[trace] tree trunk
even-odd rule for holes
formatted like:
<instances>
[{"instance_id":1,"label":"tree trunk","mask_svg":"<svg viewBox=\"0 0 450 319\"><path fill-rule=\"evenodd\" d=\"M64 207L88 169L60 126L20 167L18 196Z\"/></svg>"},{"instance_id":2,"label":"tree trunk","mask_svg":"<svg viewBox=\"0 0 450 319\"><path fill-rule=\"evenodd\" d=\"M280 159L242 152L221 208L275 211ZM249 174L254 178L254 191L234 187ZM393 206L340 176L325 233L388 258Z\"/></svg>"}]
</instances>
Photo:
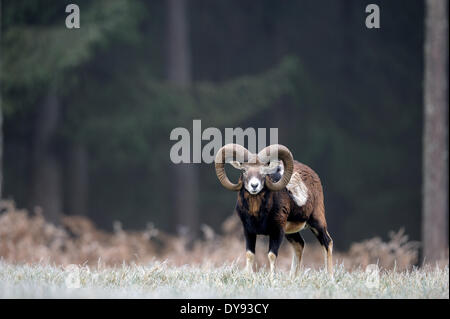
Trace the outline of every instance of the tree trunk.
<instances>
[{"instance_id":1,"label":"tree trunk","mask_svg":"<svg viewBox=\"0 0 450 319\"><path fill-rule=\"evenodd\" d=\"M355 57L356 53L355 32L358 28L355 28L354 17L355 5L354 0L347 0L339 2L340 12L340 17L339 21L342 32L342 37L340 50L341 61L339 70L341 74L345 75L347 81L351 83L355 80Z\"/></svg>"},{"instance_id":2,"label":"tree trunk","mask_svg":"<svg viewBox=\"0 0 450 319\"><path fill-rule=\"evenodd\" d=\"M168 0L168 66L168 80L175 85L181 87L187 87L192 83L191 68L191 62L189 40L189 27L187 17L187 0Z\"/></svg>"},{"instance_id":3,"label":"tree trunk","mask_svg":"<svg viewBox=\"0 0 450 319\"><path fill-rule=\"evenodd\" d=\"M87 215L88 185L89 181L88 168L88 156L86 148L82 145L78 143L74 143L69 146L66 169L67 171L67 193L66 197L67 201L67 213L74 215Z\"/></svg>"},{"instance_id":4,"label":"tree trunk","mask_svg":"<svg viewBox=\"0 0 450 319\"><path fill-rule=\"evenodd\" d=\"M435 0L426 0L425 42L424 54L425 58L424 83L424 121L423 154L423 217L422 226L423 256L426 262L434 262L442 257L442 253L448 248L447 224L448 208L448 127L447 119L448 111L448 76L447 72L448 50L448 0L441 1Z\"/></svg>"},{"instance_id":5,"label":"tree trunk","mask_svg":"<svg viewBox=\"0 0 450 319\"><path fill-rule=\"evenodd\" d=\"M2 70L0 69L0 200L2 199L3 189L3 121L2 100L2 91L1 89L2 85L1 80L2 74ZM2 33L1 27L2 23L2 1L0 0L0 67L1 69L2 63L2 45L1 47L2 39L1 35Z\"/></svg>"},{"instance_id":6,"label":"tree trunk","mask_svg":"<svg viewBox=\"0 0 450 319\"><path fill-rule=\"evenodd\" d=\"M49 89L48 94L41 105L37 114L34 137L34 145L33 163L34 167L33 174L33 184L32 205L42 207L44 215L46 219L54 223L58 223L60 215L62 211L62 182L60 162L55 145L55 135L59 119L60 106L60 102L57 95L56 85L52 84Z\"/></svg>"},{"instance_id":7,"label":"tree trunk","mask_svg":"<svg viewBox=\"0 0 450 319\"><path fill-rule=\"evenodd\" d=\"M3 118L2 107L1 102L2 104L1 96L1 92L0 94L0 200L2 199L3 189ZM0 60L1 62L1 58ZM0 84L1 86L1 82Z\"/></svg>"},{"instance_id":8,"label":"tree trunk","mask_svg":"<svg viewBox=\"0 0 450 319\"><path fill-rule=\"evenodd\" d=\"M192 81L191 70L191 62L189 42L188 5L188 0L167 0L168 5L167 10L168 14L167 27L168 52L167 71L168 81L174 85L182 88L186 88L190 86ZM173 170L174 180L170 187L173 187L175 191L171 192L174 200L174 215L176 223L176 227L188 236L189 241L197 237L199 229L198 192L198 181L199 177L198 168L193 164L176 164Z\"/></svg>"}]
</instances>

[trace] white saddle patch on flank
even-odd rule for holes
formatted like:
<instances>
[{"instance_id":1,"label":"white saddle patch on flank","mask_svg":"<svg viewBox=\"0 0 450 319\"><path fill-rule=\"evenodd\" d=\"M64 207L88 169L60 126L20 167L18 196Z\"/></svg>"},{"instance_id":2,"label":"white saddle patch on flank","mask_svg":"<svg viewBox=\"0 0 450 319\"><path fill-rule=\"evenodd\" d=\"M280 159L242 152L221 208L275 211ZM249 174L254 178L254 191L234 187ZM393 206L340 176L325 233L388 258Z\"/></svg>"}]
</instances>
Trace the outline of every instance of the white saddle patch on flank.
<instances>
[{"instance_id":1,"label":"white saddle patch on flank","mask_svg":"<svg viewBox=\"0 0 450 319\"><path fill-rule=\"evenodd\" d=\"M308 197L308 189L304 183L303 182L299 173L295 172L294 172L291 177L290 181L286 187L291 194L295 202L298 206L302 206L306 204Z\"/></svg>"}]
</instances>

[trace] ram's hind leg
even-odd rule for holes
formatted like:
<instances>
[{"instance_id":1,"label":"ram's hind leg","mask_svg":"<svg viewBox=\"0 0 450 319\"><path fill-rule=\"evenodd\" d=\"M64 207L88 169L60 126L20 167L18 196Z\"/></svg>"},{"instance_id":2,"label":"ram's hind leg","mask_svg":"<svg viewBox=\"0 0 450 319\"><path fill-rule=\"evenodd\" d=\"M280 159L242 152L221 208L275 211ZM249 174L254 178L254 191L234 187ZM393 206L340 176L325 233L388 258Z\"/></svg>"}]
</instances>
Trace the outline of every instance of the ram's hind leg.
<instances>
[{"instance_id":1,"label":"ram's hind leg","mask_svg":"<svg viewBox=\"0 0 450 319\"><path fill-rule=\"evenodd\" d=\"M294 252L292 260L291 268L290 272L293 277L297 276L300 270L302 257L305 244L304 240L299 232L296 233L290 234L286 234L285 236L292 246Z\"/></svg>"},{"instance_id":2,"label":"ram's hind leg","mask_svg":"<svg viewBox=\"0 0 450 319\"><path fill-rule=\"evenodd\" d=\"M312 221L309 225L312 231L319 241L324 250L324 255L325 265L329 274L333 276L333 262L332 257L333 245L333 241L327 230L327 227L322 224L323 223L319 223Z\"/></svg>"}]
</instances>

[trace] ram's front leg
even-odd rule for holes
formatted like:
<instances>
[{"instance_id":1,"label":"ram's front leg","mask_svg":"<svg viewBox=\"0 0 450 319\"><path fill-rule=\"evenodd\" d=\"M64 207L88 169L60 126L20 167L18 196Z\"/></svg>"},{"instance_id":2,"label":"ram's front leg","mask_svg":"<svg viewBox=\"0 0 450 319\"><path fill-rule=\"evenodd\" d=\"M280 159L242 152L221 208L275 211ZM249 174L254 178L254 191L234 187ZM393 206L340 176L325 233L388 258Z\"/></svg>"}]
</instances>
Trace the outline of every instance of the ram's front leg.
<instances>
[{"instance_id":1,"label":"ram's front leg","mask_svg":"<svg viewBox=\"0 0 450 319\"><path fill-rule=\"evenodd\" d=\"M283 239L284 233L281 229L269 235L269 248L268 257L270 265L270 271L271 277L273 277L275 270L275 266L276 260L278 253L278 251Z\"/></svg>"},{"instance_id":2,"label":"ram's front leg","mask_svg":"<svg viewBox=\"0 0 450 319\"><path fill-rule=\"evenodd\" d=\"M246 230L244 230L244 234L246 242L246 266L245 270L248 272L253 272L253 268L255 256L256 235L257 234L251 233L250 233Z\"/></svg>"}]
</instances>

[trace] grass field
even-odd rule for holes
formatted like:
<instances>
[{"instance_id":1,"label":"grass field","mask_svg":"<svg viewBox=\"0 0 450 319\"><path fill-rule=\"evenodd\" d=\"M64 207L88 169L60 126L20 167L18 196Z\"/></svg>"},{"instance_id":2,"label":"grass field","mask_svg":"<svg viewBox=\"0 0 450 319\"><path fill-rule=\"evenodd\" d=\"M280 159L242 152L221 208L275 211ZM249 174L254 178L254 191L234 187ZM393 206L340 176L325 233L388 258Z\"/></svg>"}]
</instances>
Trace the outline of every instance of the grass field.
<instances>
[{"instance_id":1,"label":"grass field","mask_svg":"<svg viewBox=\"0 0 450 319\"><path fill-rule=\"evenodd\" d=\"M292 251L286 242L281 246L277 260L278 271L272 281L267 274L267 238L258 238L256 248L256 273L250 275L242 271L245 263L245 244L242 234L242 225L236 215L231 216L224 222L221 235L203 225L204 238L197 241L187 250L186 238L167 234L152 227L139 231L126 231L117 225L112 233L100 230L87 218L78 216L64 217L62 225L56 226L46 221L40 213L32 214L16 208L13 202L1 201L0 208L3 212L0 216L0 298L333 298L449 298L449 280L448 251L438 263L439 268L414 268L418 263L419 246L417 242L410 241L403 230L390 233L387 241L377 237L353 243L347 251L333 251L333 259L337 265L333 280L323 270L323 249L316 243L307 242L303 260L303 272L296 278L290 278L289 273ZM373 271L373 264L378 264L382 271ZM79 267L70 264L84 265Z\"/></svg>"},{"instance_id":2,"label":"grass field","mask_svg":"<svg viewBox=\"0 0 450 319\"><path fill-rule=\"evenodd\" d=\"M159 262L153 262L145 266L123 266L114 268L70 267L65 268L45 265L16 265L0 262L0 298L7 298L449 298L449 267L397 272L393 270L376 272L357 270L350 272L337 265L333 280L322 270L304 269L301 275L294 279L286 271L278 271L271 281L265 268L253 274L247 274L236 264L230 264L219 267L201 266L184 266L178 267Z\"/></svg>"}]
</instances>

